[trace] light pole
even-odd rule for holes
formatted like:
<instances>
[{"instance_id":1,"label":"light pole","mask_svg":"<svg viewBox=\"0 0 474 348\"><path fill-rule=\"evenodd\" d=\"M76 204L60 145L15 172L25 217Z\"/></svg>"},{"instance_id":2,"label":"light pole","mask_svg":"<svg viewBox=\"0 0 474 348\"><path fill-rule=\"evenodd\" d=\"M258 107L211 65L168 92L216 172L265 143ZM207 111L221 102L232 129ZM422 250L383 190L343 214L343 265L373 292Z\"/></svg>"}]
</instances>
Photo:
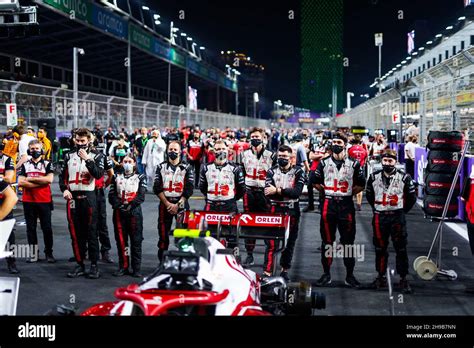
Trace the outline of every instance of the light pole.
<instances>
[{"instance_id":1,"label":"light pole","mask_svg":"<svg viewBox=\"0 0 474 348\"><path fill-rule=\"evenodd\" d=\"M170 29L170 51L171 49L171 45L176 45L176 41L174 40L179 36L176 34L179 30L178 28L174 27L174 22L171 22ZM169 62L168 67L168 99L167 101L168 105L171 105L171 71L172 67L171 66L171 62Z\"/></svg>"},{"instance_id":2,"label":"light pole","mask_svg":"<svg viewBox=\"0 0 474 348\"><path fill-rule=\"evenodd\" d=\"M254 103L254 119L258 118L257 117L257 103L259 103L259 94L256 92L255 91L253 99Z\"/></svg>"},{"instance_id":3,"label":"light pole","mask_svg":"<svg viewBox=\"0 0 474 348\"><path fill-rule=\"evenodd\" d=\"M86 54L85 53L84 49L75 47L73 49L73 97L74 119L74 128L78 128L78 54L82 55Z\"/></svg>"},{"instance_id":4,"label":"light pole","mask_svg":"<svg viewBox=\"0 0 474 348\"><path fill-rule=\"evenodd\" d=\"M350 92L348 92L347 95L347 109L345 110L350 111L351 109L351 98L355 96L354 93Z\"/></svg>"},{"instance_id":5,"label":"light pole","mask_svg":"<svg viewBox=\"0 0 474 348\"><path fill-rule=\"evenodd\" d=\"M382 92L382 86L381 82L382 72L382 54L383 38L383 34L381 33L376 33L375 36L375 44L378 48L379 51L378 80L379 94L383 93Z\"/></svg>"}]
</instances>

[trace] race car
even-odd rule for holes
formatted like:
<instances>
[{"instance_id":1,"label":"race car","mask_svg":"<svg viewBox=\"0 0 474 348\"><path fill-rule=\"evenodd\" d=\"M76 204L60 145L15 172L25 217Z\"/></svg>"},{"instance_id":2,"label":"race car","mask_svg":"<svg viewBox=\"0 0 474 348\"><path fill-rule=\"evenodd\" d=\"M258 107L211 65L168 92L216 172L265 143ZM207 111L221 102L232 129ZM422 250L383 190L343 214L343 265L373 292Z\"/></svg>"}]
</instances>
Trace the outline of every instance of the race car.
<instances>
[{"instance_id":1,"label":"race car","mask_svg":"<svg viewBox=\"0 0 474 348\"><path fill-rule=\"evenodd\" d=\"M265 236L271 225L277 233L286 223L285 216L254 214L218 214L206 212L187 212L180 223L181 227L174 230L173 234L177 242L177 250L165 252L162 264L153 274L144 279L143 283L117 289L115 293L116 301L98 304L84 311L81 316L159 316L168 315L191 316L260 316L294 314L299 315L311 315L314 309L325 309L325 296L312 290L311 285L307 283L286 283L282 277L262 278L254 272L242 267L234 250L225 248L225 242L219 238L229 238L229 230L237 239L249 232L242 231L253 222L263 225L263 233L259 234L259 228L255 228L254 238ZM208 228L208 222L213 227L213 236ZM279 238L282 234L274 233L274 238ZM228 227L226 232L222 226Z\"/></svg>"}]
</instances>

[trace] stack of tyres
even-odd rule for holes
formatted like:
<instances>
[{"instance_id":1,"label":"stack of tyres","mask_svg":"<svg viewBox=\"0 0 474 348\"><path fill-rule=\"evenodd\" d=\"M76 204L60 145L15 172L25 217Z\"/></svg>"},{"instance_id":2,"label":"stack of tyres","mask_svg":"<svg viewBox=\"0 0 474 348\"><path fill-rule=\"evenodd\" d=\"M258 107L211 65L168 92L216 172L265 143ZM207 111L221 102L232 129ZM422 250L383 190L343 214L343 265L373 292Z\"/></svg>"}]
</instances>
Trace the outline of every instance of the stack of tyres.
<instances>
[{"instance_id":1,"label":"stack of tyres","mask_svg":"<svg viewBox=\"0 0 474 348\"><path fill-rule=\"evenodd\" d=\"M446 132L436 131L431 131L428 136L428 146L429 151L424 181L425 185L424 210L425 214L432 217L442 217L443 212L451 186L454 181L456 172L461 156L461 152L464 145L464 138L462 133L457 131ZM449 203L446 218L453 218L457 216L458 212L458 197L460 193L460 183L458 179L451 200Z\"/></svg>"}]
</instances>

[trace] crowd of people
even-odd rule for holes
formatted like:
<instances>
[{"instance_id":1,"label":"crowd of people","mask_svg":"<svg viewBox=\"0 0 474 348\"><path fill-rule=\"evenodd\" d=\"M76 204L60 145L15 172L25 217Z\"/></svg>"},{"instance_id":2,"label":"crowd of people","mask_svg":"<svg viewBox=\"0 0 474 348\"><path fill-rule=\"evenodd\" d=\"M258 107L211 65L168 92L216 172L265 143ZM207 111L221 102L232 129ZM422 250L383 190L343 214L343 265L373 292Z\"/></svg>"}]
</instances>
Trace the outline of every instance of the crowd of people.
<instances>
[{"instance_id":1,"label":"crowd of people","mask_svg":"<svg viewBox=\"0 0 474 348\"><path fill-rule=\"evenodd\" d=\"M112 220L119 261L115 276L143 277L141 270L143 231L143 215L141 207L150 191L159 199L157 262L161 262L170 245L170 234L174 220L189 207L189 199L199 190L205 197L204 211L238 213L238 201L242 199L244 212L281 213L290 215L290 234L281 256L278 274L288 282L299 229L301 214L317 210L321 213L320 224L322 274L317 282L317 286L327 286L332 282L331 267L335 253L329 252L337 243L336 232L340 235L339 243L345 250L355 245L357 210L361 210L364 192L373 212L373 240L376 254L375 267L378 275L371 286L376 289L387 287L386 271L390 239L396 252L396 270L400 277L400 288L406 293L412 292L408 279L407 226L405 216L413 207L416 201L415 186L413 182L413 145L417 140L417 133L407 134L408 144L405 148L406 171L400 169L397 151L391 150L383 134L367 135L305 129L203 129L199 127L136 129L130 134L124 130L117 132L110 128L103 132L98 124L93 130L82 128L72 130L68 150L60 160L59 187L67 204L67 217L75 266L66 276L73 278L85 276L93 280L100 277L98 261L113 263L110 253L111 245L107 224L106 206L108 201L113 210ZM22 200L29 244L38 245L36 226L39 219L44 238L44 251L47 262L57 262L53 255L52 202L53 167L51 161L51 145L45 129L37 130L17 126L6 133L0 151L1 201L0 218L9 219L17 198L12 185L22 192ZM276 242L268 239L265 243L265 253L262 276L273 276ZM361 286L355 275L355 256L347 254L343 256L346 270L345 285L355 288ZM245 240L246 257L242 262L246 267L254 264L255 240ZM14 257L7 259L9 273L18 273ZM300 200L307 195L308 204L304 210L300 210ZM237 247L231 237L226 243L229 248ZM86 259L90 260L90 270L86 270ZM11 234L10 245L14 244L14 233Z\"/></svg>"}]
</instances>

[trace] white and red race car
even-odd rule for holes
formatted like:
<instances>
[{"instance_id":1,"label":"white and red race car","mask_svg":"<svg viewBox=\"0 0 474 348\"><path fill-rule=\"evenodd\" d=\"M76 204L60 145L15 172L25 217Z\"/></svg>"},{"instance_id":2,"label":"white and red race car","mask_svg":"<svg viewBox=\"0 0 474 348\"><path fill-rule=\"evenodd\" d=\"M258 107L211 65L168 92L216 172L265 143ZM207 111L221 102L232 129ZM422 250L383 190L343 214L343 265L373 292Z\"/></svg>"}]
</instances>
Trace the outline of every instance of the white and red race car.
<instances>
[{"instance_id":1,"label":"white and red race car","mask_svg":"<svg viewBox=\"0 0 474 348\"><path fill-rule=\"evenodd\" d=\"M306 283L294 283L286 284L283 278L279 277L260 278L256 273L241 266L234 250L225 248L220 238L228 237L230 233L239 238L249 235L253 238L271 238L282 241L283 247L288 235L288 217L284 215L246 214L228 214L205 212L186 212L182 224L183 228L177 228L173 233L175 238L179 238L178 250L165 253L161 266L140 285L135 284L115 291L117 301L98 304L84 311L81 316L132 316L136 315L155 316L169 315L236 316L256 316L298 314L311 315L314 308L320 309L325 308L325 295L312 291L311 285Z\"/></svg>"}]
</instances>

